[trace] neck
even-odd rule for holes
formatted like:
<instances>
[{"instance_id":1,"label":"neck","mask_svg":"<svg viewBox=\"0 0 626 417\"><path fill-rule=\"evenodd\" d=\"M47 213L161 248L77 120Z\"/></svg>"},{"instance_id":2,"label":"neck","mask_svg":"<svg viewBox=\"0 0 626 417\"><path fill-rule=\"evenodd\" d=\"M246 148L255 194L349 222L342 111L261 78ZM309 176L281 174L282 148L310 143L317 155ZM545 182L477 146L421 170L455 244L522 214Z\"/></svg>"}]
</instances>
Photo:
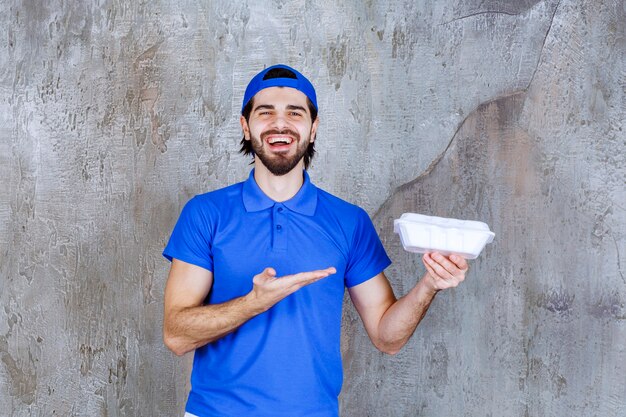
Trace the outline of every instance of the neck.
<instances>
[{"instance_id":1,"label":"neck","mask_svg":"<svg viewBox=\"0 0 626 417\"><path fill-rule=\"evenodd\" d=\"M259 187L268 197L277 202L283 202L289 200L299 191L302 186L304 181L303 168L303 163L299 164L288 173L282 176L277 176L273 174L256 158L255 163L255 170L254 177L256 182Z\"/></svg>"}]
</instances>

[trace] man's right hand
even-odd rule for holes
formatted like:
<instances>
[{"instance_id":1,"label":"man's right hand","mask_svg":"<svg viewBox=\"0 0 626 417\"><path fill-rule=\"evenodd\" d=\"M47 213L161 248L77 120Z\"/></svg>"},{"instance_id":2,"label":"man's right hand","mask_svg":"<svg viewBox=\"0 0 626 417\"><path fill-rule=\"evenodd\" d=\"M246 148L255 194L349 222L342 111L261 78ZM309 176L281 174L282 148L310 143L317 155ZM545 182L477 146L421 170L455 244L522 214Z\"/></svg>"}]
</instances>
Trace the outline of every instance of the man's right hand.
<instances>
[{"instance_id":1,"label":"man's right hand","mask_svg":"<svg viewBox=\"0 0 626 417\"><path fill-rule=\"evenodd\" d=\"M270 267L253 277L253 288L247 295L219 304L203 305L213 283L213 272L174 258L165 290L164 303L164 339L166 346L176 354L181 355L220 338L233 331L253 317L266 311L281 300L303 287L335 273L335 268L300 273L276 278L276 271Z\"/></svg>"},{"instance_id":2,"label":"man's right hand","mask_svg":"<svg viewBox=\"0 0 626 417\"><path fill-rule=\"evenodd\" d=\"M336 268L330 267L325 269L299 273L276 278L276 272L273 268L269 267L264 269L261 273L253 277L253 290L246 296L258 312L257 314L264 312L283 299L303 287L313 283L336 273Z\"/></svg>"}]
</instances>

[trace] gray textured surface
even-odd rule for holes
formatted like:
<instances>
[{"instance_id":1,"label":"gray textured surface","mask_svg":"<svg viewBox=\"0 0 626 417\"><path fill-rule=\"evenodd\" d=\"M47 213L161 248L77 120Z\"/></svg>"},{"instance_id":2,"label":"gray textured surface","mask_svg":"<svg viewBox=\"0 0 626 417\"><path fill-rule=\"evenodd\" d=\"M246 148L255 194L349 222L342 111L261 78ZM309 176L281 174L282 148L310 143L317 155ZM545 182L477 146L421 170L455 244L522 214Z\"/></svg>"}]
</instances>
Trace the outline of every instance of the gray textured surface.
<instances>
[{"instance_id":1,"label":"gray textured surface","mask_svg":"<svg viewBox=\"0 0 626 417\"><path fill-rule=\"evenodd\" d=\"M397 294L407 292L422 272L418 257L402 252L390 221L405 211L484 220L496 231L496 239L474 263L468 280L461 288L440 294L416 335L400 354L390 358L374 351L350 305L344 318L345 382L341 405L343 416L626 416L626 214L626 134L625 5L623 1L533 1L347 2L310 1L236 2L10 2L0 4L0 196L0 416L176 416L184 405L189 358L176 359L161 346L161 298L168 265L159 255L182 205L191 195L244 179L248 162L236 153L240 133L236 115L246 80L264 65L286 61L309 75L317 86L322 120L312 176L318 185L369 210L395 263L388 271Z\"/></svg>"}]
</instances>

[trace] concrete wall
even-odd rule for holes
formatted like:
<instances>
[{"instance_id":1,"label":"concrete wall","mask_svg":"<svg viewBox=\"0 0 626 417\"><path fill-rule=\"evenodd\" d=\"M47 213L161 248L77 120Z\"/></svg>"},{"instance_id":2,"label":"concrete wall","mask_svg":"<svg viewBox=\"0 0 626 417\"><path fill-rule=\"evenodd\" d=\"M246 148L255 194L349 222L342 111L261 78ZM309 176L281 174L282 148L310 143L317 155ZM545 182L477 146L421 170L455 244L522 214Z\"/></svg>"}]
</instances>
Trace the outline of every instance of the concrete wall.
<instances>
[{"instance_id":1,"label":"concrete wall","mask_svg":"<svg viewBox=\"0 0 626 417\"><path fill-rule=\"evenodd\" d=\"M81 2L8 0L0 4L0 199L0 416L180 416L184 405L190 357L177 359L161 345L162 295L168 264L159 256L182 206L190 196L246 178L249 162L236 153L240 136L237 115L246 81L265 65L285 61L311 77L317 87L322 121L311 175L318 185L365 208L371 214L394 263L387 272L398 295L405 293L424 271L417 256L402 251L391 221L405 211L483 220L498 236L473 264L468 280L459 288L440 294L411 342L395 357L384 356L373 349L352 307L346 303L344 342L345 385L341 400L342 416L626 416L626 171L626 60L626 5L620 0L312 2L275 0L271 2L111 1Z\"/></svg>"}]
</instances>

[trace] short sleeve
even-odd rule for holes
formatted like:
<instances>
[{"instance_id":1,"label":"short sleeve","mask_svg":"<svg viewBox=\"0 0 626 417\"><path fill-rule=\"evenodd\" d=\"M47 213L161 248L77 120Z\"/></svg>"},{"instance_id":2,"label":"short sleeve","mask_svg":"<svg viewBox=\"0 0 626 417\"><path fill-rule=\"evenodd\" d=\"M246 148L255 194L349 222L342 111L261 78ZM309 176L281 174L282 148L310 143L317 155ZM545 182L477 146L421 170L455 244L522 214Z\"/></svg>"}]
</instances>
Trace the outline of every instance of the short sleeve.
<instances>
[{"instance_id":1,"label":"short sleeve","mask_svg":"<svg viewBox=\"0 0 626 417\"><path fill-rule=\"evenodd\" d=\"M351 287L357 285L370 279L377 275L390 265L391 261L386 252L370 218L364 210L360 207L354 232L345 275L345 283L346 287Z\"/></svg>"},{"instance_id":2,"label":"short sleeve","mask_svg":"<svg viewBox=\"0 0 626 417\"><path fill-rule=\"evenodd\" d=\"M193 197L184 207L171 235L168 243L163 252L163 256L170 261L174 258L198 266L213 272L213 260L212 247L213 229L212 225L214 221L215 213L212 212L210 203L204 202L198 197Z\"/></svg>"}]
</instances>

